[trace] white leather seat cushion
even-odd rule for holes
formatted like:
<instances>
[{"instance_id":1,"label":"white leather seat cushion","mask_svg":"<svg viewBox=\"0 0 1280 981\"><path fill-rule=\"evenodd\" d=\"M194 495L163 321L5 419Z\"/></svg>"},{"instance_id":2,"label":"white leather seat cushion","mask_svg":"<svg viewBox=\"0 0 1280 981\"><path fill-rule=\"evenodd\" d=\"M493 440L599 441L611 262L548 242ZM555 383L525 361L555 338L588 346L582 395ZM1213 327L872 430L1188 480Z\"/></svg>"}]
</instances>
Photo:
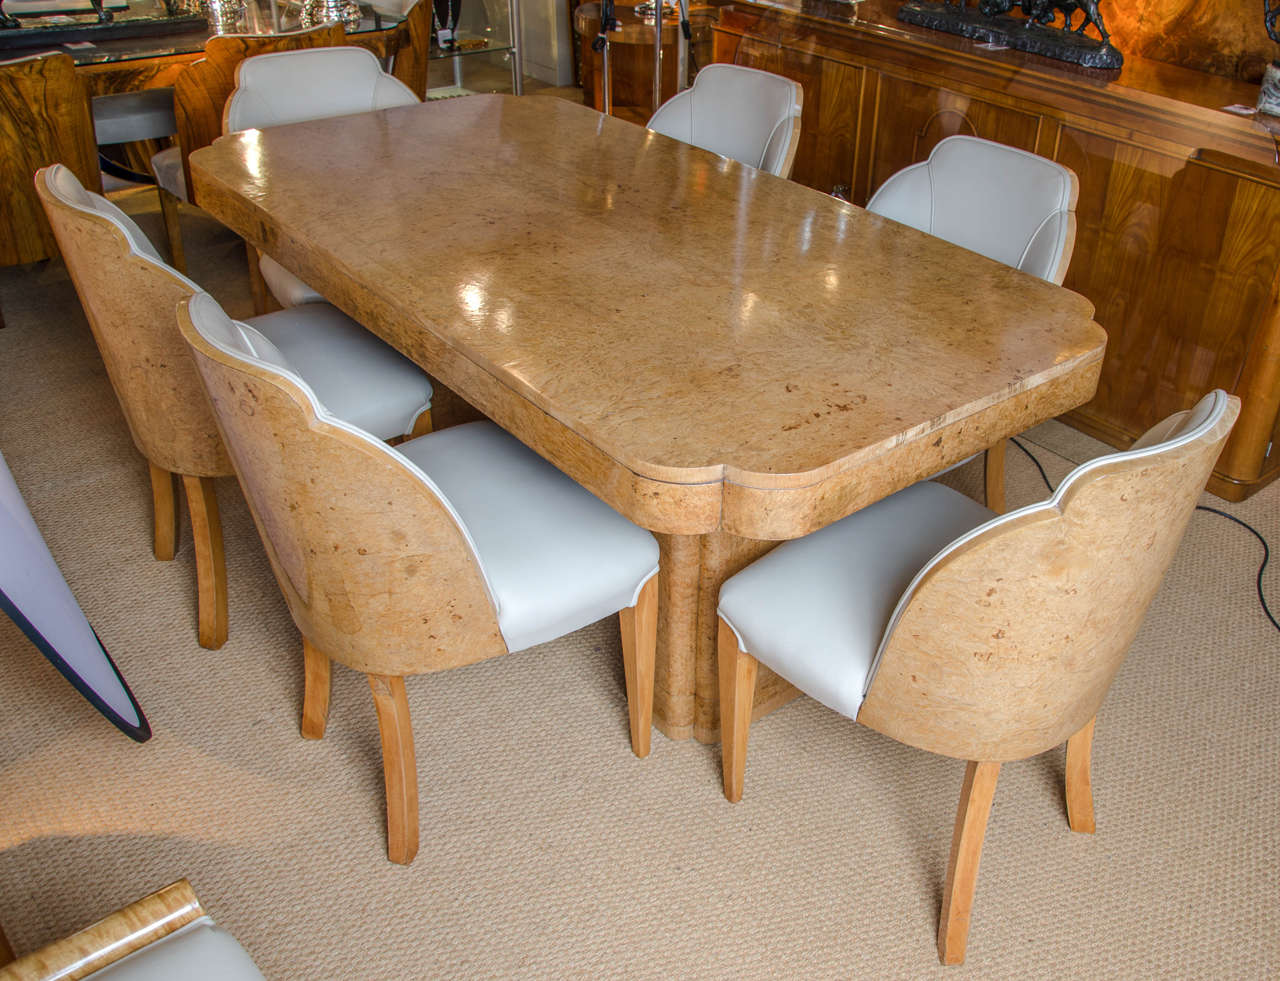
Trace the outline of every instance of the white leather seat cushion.
<instances>
[{"instance_id":1,"label":"white leather seat cushion","mask_svg":"<svg viewBox=\"0 0 1280 981\"><path fill-rule=\"evenodd\" d=\"M271 293L282 306L287 308L304 304L325 301L323 297L299 278L269 256L263 254L260 258L259 266L263 279Z\"/></svg>"},{"instance_id":2,"label":"white leather seat cushion","mask_svg":"<svg viewBox=\"0 0 1280 981\"><path fill-rule=\"evenodd\" d=\"M234 981L263 981L264 977L247 953L230 934L217 927L206 917L128 956L89 976L94 981Z\"/></svg>"},{"instance_id":3,"label":"white leather seat cushion","mask_svg":"<svg viewBox=\"0 0 1280 981\"><path fill-rule=\"evenodd\" d=\"M187 201L187 190L182 165L180 147L172 146L158 152L151 157L151 165L153 173L159 186L183 201Z\"/></svg>"},{"instance_id":4,"label":"white leather seat cushion","mask_svg":"<svg viewBox=\"0 0 1280 981\"><path fill-rule=\"evenodd\" d=\"M928 560L957 537L995 517L995 513L950 488L929 482L917 484L806 537L783 544L722 584L718 612L735 630L743 649L814 699L850 718L855 718L870 680L868 675L883 634L901 595Z\"/></svg>"},{"instance_id":5,"label":"white leather seat cushion","mask_svg":"<svg viewBox=\"0 0 1280 981\"><path fill-rule=\"evenodd\" d=\"M439 431L401 445L398 449L434 481L469 533L498 609L498 622L509 650L518 651L552 640L635 604L640 587L658 570L658 545L651 534L628 521L506 432L488 422L476 422Z\"/></svg>"},{"instance_id":6,"label":"white leather seat cushion","mask_svg":"<svg viewBox=\"0 0 1280 981\"><path fill-rule=\"evenodd\" d=\"M430 406L432 387L426 375L418 367L334 307L323 303L313 303L246 320L279 349L292 369L309 384L322 404L337 416L383 440L409 434L418 415Z\"/></svg>"}]
</instances>

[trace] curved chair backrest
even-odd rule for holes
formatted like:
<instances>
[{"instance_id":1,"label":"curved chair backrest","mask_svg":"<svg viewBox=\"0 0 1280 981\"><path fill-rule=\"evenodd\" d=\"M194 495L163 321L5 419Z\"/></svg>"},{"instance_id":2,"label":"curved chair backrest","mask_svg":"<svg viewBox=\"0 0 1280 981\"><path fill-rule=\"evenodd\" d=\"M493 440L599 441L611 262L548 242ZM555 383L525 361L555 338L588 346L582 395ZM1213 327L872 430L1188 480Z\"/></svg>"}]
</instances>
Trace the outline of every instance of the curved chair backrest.
<instances>
[{"instance_id":1,"label":"curved chair backrest","mask_svg":"<svg viewBox=\"0 0 1280 981\"><path fill-rule=\"evenodd\" d=\"M1025 758L1061 744L1096 714L1177 549L1197 501L1240 409L1239 399L1214 390L1192 409L1162 423L1129 451L1104 456L1076 468L1047 501L998 517L951 543L923 568L901 598L878 652L858 721L901 741L932 752L968 760L1003 761Z\"/></svg>"},{"instance_id":2,"label":"curved chair backrest","mask_svg":"<svg viewBox=\"0 0 1280 981\"><path fill-rule=\"evenodd\" d=\"M174 81L174 106L178 140L189 201L196 202L187 158L192 152L210 144L222 134L223 113L227 101L235 87L235 72L238 65L247 58L271 52L340 45L346 40L342 24L330 22L309 30L275 35L224 35L211 37L206 44L204 57L183 69Z\"/></svg>"},{"instance_id":3,"label":"curved chair backrest","mask_svg":"<svg viewBox=\"0 0 1280 981\"><path fill-rule=\"evenodd\" d=\"M1079 183L1072 170L1032 153L975 137L956 135L938 142L927 160L903 169L887 179L867 203L867 210L911 226L1059 285L1064 279L1074 246L1076 227L1075 212Z\"/></svg>"},{"instance_id":4,"label":"curved chair backrest","mask_svg":"<svg viewBox=\"0 0 1280 981\"><path fill-rule=\"evenodd\" d=\"M198 294L179 305L178 324L193 352L252 513L293 619L305 637L330 657L366 674L407 675L456 667L508 652L497 623L494 602L468 535L445 498L422 470L375 438L329 414L268 340L248 325L232 321L208 294Z\"/></svg>"},{"instance_id":5,"label":"curved chair backrest","mask_svg":"<svg viewBox=\"0 0 1280 981\"><path fill-rule=\"evenodd\" d=\"M797 83L772 73L730 64L712 64L699 71L692 86L664 103L647 123L649 129L782 177L789 177L797 150L800 132L803 91Z\"/></svg>"},{"instance_id":6,"label":"curved chair backrest","mask_svg":"<svg viewBox=\"0 0 1280 981\"><path fill-rule=\"evenodd\" d=\"M89 100L71 57L62 53L29 57L0 63L0 144L5 148L0 155L0 266L29 263L56 255L56 243L32 188L32 177L39 168L61 161L67 165L85 185L100 189L101 181Z\"/></svg>"},{"instance_id":7,"label":"curved chair backrest","mask_svg":"<svg viewBox=\"0 0 1280 981\"><path fill-rule=\"evenodd\" d=\"M407 86L382 70L378 58L364 48L344 46L304 49L260 55L242 61L236 69L236 88L227 102L223 119L223 130L228 133L329 117L346 115L416 103L420 100Z\"/></svg>"},{"instance_id":8,"label":"curved chair backrest","mask_svg":"<svg viewBox=\"0 0 1280 981\"><path fill-rule=\"evenodd\" d=\"M165 264L137 225L110 201L85 189L67 168L55 164L36 173L35 187L53 229L137 448L153 464L171 472L197 476L226 476L233 472L186 345L175 327L174 312L179 301L200 290L195 284Z\"/></svg>"}]
</instances>

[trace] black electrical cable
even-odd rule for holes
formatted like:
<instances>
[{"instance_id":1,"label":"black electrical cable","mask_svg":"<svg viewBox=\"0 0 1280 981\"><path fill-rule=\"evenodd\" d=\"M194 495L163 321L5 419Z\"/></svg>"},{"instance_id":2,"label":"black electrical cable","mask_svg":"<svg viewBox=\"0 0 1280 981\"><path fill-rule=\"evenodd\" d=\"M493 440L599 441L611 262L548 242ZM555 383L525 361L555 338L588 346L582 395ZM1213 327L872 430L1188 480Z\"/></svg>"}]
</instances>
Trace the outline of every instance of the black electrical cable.
<instances>
[{"instance_id":1,"label":"black electrical cable","mask_svg":"<svg viewBox=\"0 0 1280 981\"><path fill-rule=\"evenodd\" d=\"M1195 509L1217 515L1236 523L1252 534L1263 547L1263 557L1256 576L1256 589L1259 602L1264 614L1275 628L1280 632L1280 624L1272 613L1264 593L1263 584L1264 574L1269 562L1270 548L1264 536L1248 523L1237 517L1219 509L1198 504ZM1051 494L1055 490L1039 460L1017 439L1010 440L1034 463Z\"/></svg>"}]
</instances>

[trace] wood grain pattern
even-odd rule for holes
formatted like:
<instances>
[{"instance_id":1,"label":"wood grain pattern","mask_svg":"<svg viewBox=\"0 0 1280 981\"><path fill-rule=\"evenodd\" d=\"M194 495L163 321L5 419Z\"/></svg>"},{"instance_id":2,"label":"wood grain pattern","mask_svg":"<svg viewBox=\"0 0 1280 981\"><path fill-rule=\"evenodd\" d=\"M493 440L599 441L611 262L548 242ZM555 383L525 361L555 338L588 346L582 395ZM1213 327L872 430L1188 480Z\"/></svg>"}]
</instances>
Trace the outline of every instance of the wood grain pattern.
<instances>
[{"instance_id":1,"label":"wood grain pattern","mask_svg":"<svg viewBox=\"0 0 1280 981\"><path fill-rule=\"evenodd\" d=\"M412 862L419 849L418 786L415 750L409 710L403 677L369 674L368 679L373 696L379 725L387 810L388 860L406 866Z\"/></svg>"},{"instance_id":2,"label":"wood grain pattern","mask_svg":"<svg viewBox=\"0 0 1280 981\"><path fill-rule=\"evenodd\" d=\"M649 755L650 750L658 610L658 579L654 575L641 590L636 605L622 610L619 615L631 741L634 754L641 759Z\"/></svg>"},{"instance_id":3,"label":"wood grain pattern","mask_svg":"<svg viewBox=\"0 0 1280 981\"><path fill-rule=\"evenodd\" d=\"M60 161L72 171L86 188L101 191L101 181L88 98L69 55L55 54L26 58L0 64L0 266L30 263L57 255L57 244L33 187L33 177L38 169Z\"/></svg>"},{"instance_id":4,"label":"wood grain pattern","mask_svg":"<svg viewBox=\"0 0 1280 981\"><path fill-rule=\"evenodd\" d=\"M745 765L754 694L759 664L755 658L741 649L736 635L726 622L720 618L718 629L718 665L723 792L728 801L740 802L743 792Z\"/></svg>"},{"instance_id":5,"label":"wood grain pattern","mask_svg":"<svg viewBox=\"0 0 1280 981\"><path fill-rule=\"evenodd\" d=\"M304 635L303 640L304 670L304 689L301 734L305 739L319 739L323 737L327 724L331 690L331 662L327 655L313 646Z\"/></svg>"},{"instance_id":6,"label":"wood grain pattern","mask_svg":"<svg viewBox=\"0 0 1280 981\"><path fill-rule=\"evenodd\" d=\"M722 10L716 33L716 59L772 69L802 82L809 104L826 68L863 72L865 80L854 118L807 118L795 177L827 192L835 182L850 184L854 202L864 202L889 174L920 159L943 134L964 131L1031 150L1070 166L1081 178L1079 246L1065 285L1092 300L1110 341L1097 394L1066 421L1121 448L1170 412L1187 407L1216 385L1243 396L1242 418L1209 485L1212 492L1239 501L1280 475L1280 452L1266 453L1280 429L1280 318L1275 311L1280 268L1280 243L1272 233L1280 214L1280 165L1271 133L1220 110L1224 105L1255 102L1257 86L1132 55L1120 73L1091 73L1033 56L975 50L971 42L898 24L888 3L866 0L855 25L843 20L839 9L808 6L817 17L779 0L766 7L744 2ZM819 139L853 163L843 180L812 158L809 139ZM1203 8L1210 20L1222 13L1225 5L1215 0ZM1190 16L1179 28L1195 34L1199 20ZM1160 9L1190 11L1173 0Z\"/></svg>"},{"instance_id":7,"label":"wood grain pattern","mask_svg":"<svg viewBox=\"0 0 1280 981\"><path fill-rule=\"evenodd\" d=\"M187 879L182 879L118 911L71 936L48 945L6 966L0 966L0 981L74 981L90 976L131 953L159 940L205 915Z\"/></svg>"},{"instance_id":8,"label":"wood grain pattern","mask_svg":"<svg viewBox=\"0 0 1280 981\"><path fill-rule=\"evenodd\" d=\"M1254 83L1258 82L1267 63L1280 56L1280 47L1271 42L1264 29L1261 0L1157 0L1141 4L1111 3L1105 7L1104 19L1112 35L1112 43L1128 57L1137 56Z\"/></svg>"},{"instance_id":9,"label":"wood grain pattern","mask_svg":"<svg viewBox=\"0 0 1280 981\"><path fill-rule=\"evenodd\" d=\"M482 96L228 137L192 157L203 206L291 269L466 400L635 522L662 534L663 566L654 716L664 733L713 740L718 734L714 597L726 569L780 540L813 530L1089 398L1099 366L1102 337L1084 302L1057 287L799 187L561 101ZM657 293L639 280L617 281L606 305L579 270L631 257L638 249L655 257L654 282L722 285ZM356 166L400 175L314 209L313 182ZM403 213L402 185L429 187L454 203L429 226L373 217ZM690 539L720 531L738 541L725 551ZM639 188L662 188L668 205L656 209ZM783 686L762 694L761 705L791 697ZM956 311L982 306L979 321ZM712 256L702 248L709 239L723 244ZM454 165L462 157L473 162L464 176ZM683 222L669 222L668 207L681 210Z\"/></svg>"},{"instance_id":10,"label":"wood grain pattern","mask_svg":"<svg viewBox=\"0 0 1280 981\"><path fill-rule=\"evenodd\" d=\"M149 473L152 490L153 508L153 554L157 560L168 561L173 559L178 538L178 523L179 517L176 498L177 475L149 463Z\"/></svg>"},{"instance_id":11,"label":"wood grain pattern","mask_svg":"<svg viewBox=\"0 0 1280 981\"><path fill-rule=\"evenodd\" d=\"M1096 721L1096 716L1068 739L1066 755L1065 793L1069 827L1074 831L1091 834L1096 831L1091 776L1091 753Z\"/></svg>"},{"instance_id":12,"label":"wood grain pattern","mask_svg":"<svg viewBox=\"0 0 1280 981\"><path fill-rule=\"evenodd\" d=\"M966 760L1009 761L1043 752L1066 741L1094 718L1176 550L1199 496L1240 408L1234 397L1224 416L1204 438L1154 457L1104 463L1073 481L1057 505L1026 512L971 539L926 573L885 644L880 664L858 714L859 722L917 748Z\"/></svg>"},{"instance_id":13,"label":"wood grain pattern","mask_svg":"<svg viewBox=\"0 0 1280 981\"><path fill-rule=\"evenodd\" d=\"M160 560L173 553L169 538L177 539L171 487L166 499L163 483L168 474L181 475L188 499L197 566L198 634L201 645L216 649L226 640L227 626L226 576L219 516L211 478L230 475L233 471L184 342L177 332L172 313L179 300L192 295L192 284L167 268L133 252L123 231L107 218L74 205L55 188L58 168L45 168L36 175L35 189L51 224L136 447L149 464L155 510L155 554Z\"/></svg>"},{"instance_id":14,"label":"wood grain pattern","mask_svg":"<svg viewBox=\"0 0 1280 981\"><path fill-rule=\"evenodd\" d=\"M968 761L960 796L944 888L938 934L939 960L946 965L962 964L965 958L967 941L985 833L1000 769L1000 763Z\"/></svg>"},{"instance_id":15,"label":"wood grain pattern","mask_svg":"<svg viewBox=\"0 0 1280 981\"><path fill-rule=\"evenodd\" d=\"M182 152L184 174L187 181L188 201L198 204L191 180L188 159L191 153L210 144L222 134L222 118L225 105L235 87L235 69L246 58L265 53L344 44L346 39L341 23L331 22L310 30L278 35L223 35L210 38L206 45L204 57L185 68L174 81L177 140Z\"/></svg>"}]
</instances>

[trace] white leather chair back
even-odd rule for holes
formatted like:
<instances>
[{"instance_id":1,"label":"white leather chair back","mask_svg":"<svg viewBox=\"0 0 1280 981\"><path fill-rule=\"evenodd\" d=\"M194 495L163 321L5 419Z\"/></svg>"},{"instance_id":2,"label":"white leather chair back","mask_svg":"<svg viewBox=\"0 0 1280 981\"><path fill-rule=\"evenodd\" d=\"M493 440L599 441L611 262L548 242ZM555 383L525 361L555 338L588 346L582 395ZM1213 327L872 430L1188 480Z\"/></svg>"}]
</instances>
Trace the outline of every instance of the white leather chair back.
<instances>
[{"instance_id":1,"label":"white leather chair back","mask_svg":"<svg viewBox=\"0 0 1280 981\"><path fill-rule=\"evenodd\" d=\"M383 71L377 58L366 49L354 47L321 47L269 53L246 59L236 69L237 86L225 106L222 129L227 133L370 111L417 103L418 99L406 85Z\"/></svg>"},{"instance_id":2,"label":"white leather chair back","mask_svg":"<svg viewBox=\"0 0 1280 981\"><path fill-rule=\"evenodd\" d=\"M772 73L730 64L712 64L700 70L692 86L664 103L648 122L648 129L733 159L777 176L788 177L793 164L800 132L803 91L797 83Z\"/></svg>"},{"instance_id":3,"label":"white leather chair back","mask_svg":"<svg viewBox=\"0 0 1280 981\"><path fill-rule=\"evenodd\" d=\"M1059 285L1065 276L1074 245L1076 225L1074 211L1078 195L1078 179L1070 169L1029 152L974 137L957 135L938 142L927 160L899 171L882 184L867 204L867 210L911 226Z\"/></svg>"}]
</instances>

